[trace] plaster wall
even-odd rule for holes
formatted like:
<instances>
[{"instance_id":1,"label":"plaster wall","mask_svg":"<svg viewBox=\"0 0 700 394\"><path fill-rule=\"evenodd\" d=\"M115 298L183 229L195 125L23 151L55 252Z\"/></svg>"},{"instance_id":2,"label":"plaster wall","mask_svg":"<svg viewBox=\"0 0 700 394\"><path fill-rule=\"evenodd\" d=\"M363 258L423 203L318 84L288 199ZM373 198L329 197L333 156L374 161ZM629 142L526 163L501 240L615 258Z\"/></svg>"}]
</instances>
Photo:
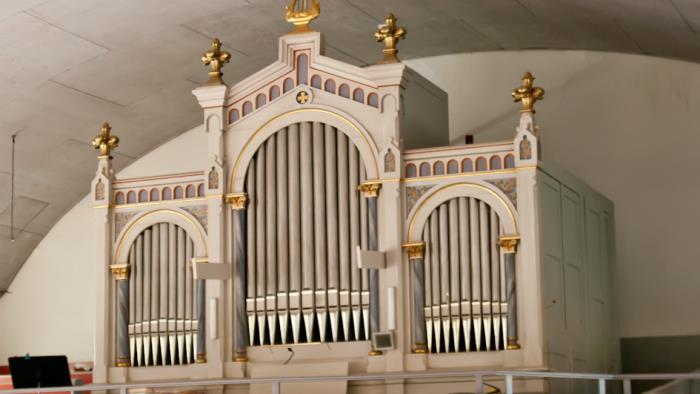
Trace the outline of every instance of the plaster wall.
<instances>
[{"instance_id":1,"label":"plaster wall","mask_svg":"<svg viewBox=\"0 0 700 394\"><path fill-rule=\"evenodd\" d=\"M528 69L538 78L535 82L547 89L545 100L537 105L544 159L557 162L615 202L617 237L617 281L612 293L618 301L620 336L625 337L689 335L700 334L700 316L689 312L688 299L700 299L700 287L696 286L700 251L693 247L695 224L700 218L700 184L697 180L696 149L700 142L693 108L700 104L700 67L696 64L643 56L579 51L526 51L451 55L407 61L409 65L449 93L450 133L453 142L461 143L465 133L475 134L477 142L512 138L517 121L517 107L511 102L510 91L519 84L522 73ZM0 302L0 364L12 355L35 354L67 354L71 361L92 360L95 304L94 305L92 210L86 197L73 207L52 229L29 258ZM119 174L120 178L197 170L205 167L206 160L206 139L200 126L168 142L140 159Z\"/></svg>"}]
</instances>

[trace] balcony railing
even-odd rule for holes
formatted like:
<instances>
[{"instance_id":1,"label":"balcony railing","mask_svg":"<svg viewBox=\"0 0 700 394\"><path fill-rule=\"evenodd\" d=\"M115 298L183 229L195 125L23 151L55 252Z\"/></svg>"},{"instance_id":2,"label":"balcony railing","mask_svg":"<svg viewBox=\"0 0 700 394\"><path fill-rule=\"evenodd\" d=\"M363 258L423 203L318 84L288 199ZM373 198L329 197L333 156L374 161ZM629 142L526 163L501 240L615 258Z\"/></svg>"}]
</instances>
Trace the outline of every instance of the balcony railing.
<instances>
[{"instance_id":1,"label":"balcony railing","mask_svg":"<svg viewBox=\"0 0 700 394\"><path fill-rule=\"evenodd\" d=\"M0 390L0 394L21 394L66 392L70 394L89 391L117 391L121 394L126 394L131 389L166 389L220 386L234 385L271 384L273 394L284 394L282 383L352 382L357 381L386 381L430 379L434 383L436 379L466 379L465 384L477 394L500 392L514 394L514 378L583 381L592 381L597 383L599 394L605 394L608 387L614 384L621 384L623 394L632 394L631 382L641 380L700 380L700 373L634 374L610 374L550 372L508 371L437 371L433 372L409 372L339 376L278 377L205 380L194 380L171 382L129 383L121 384L96 384L80 386L35 388ZM495 389L497 385L503 387L503 390Z\"/></svg>"}]
</instances>

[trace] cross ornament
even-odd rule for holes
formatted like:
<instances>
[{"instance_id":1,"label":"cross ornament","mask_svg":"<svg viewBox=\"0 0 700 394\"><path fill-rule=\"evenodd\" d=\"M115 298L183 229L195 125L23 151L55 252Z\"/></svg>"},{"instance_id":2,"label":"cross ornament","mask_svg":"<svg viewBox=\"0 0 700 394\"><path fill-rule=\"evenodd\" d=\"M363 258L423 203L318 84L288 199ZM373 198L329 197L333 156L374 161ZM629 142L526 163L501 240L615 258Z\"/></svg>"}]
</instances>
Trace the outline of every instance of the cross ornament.
<instances>
[{"instance_id":1,"label":"cross ornament","mask_svg":"<svg viewBox=\"0 0 700 394\"><path fill-rule=\"evenodd\" d=\"M526 72L522 78L523 85L513 90L512 95L514 102L521 102L522 108L519 112L524 113L535 113L534 106L536 101L542 100L545 93L544 89L540 87L533 87L534 78L530 72Z\"/></svg>"},{"instance_id":2,"label":"cross ornament","mask_svg":"<svg viewBox=\"0 0 700 394\"><path fill-rule=\"evenodd\" d=\"M400 40L405 38L407 32L405 28L396 26L396 22L397 20L391 12L385 19L385 24L379 27L379 29L373 34L377 42L384 42L385 48L383 49L384 57L379 63L395 63L399 61L397 54L398 52L397 45Z\"/></svg>"},{"instance_id":3,"label":"cross ornament","mask_svg":"<svg viewBox=\"0 0 700 394\"><path fill-rule=\"evenodd\" d=\"M203 54L201 60L205 66L210 66L211 70L209 73L210 78L207 82L207 85L214 85L223 84L221 77L223 74L221 71L225 63L229 62L232 55L226 51L221 51L222 42L216 37L212 42L210 50Z\"/></svg>"},{"instance_id":4,"label":"cross ornament","mask_svg":"<svg viewBox=\"0 0 700 394\"><path fill-rule=\"evenodd\" d=\"M298 93L296 97L296 101L300 104L304 104L308 102L310 98L308 94L304 91L302 91Z\"/></svg>"},{"instance_id":5,"label":"cross ornament","mask_svg":"<svg viewBox=\"0 0 700 394\"><path fill-rule=\"evenodd\" d=\"M119 137L112 135L110 135L111 127L108 122L104 122L101 129L101 133L96 136L92 141L93 148L100 150L100 158L105 157L112 159L112 156L110 155L111 151L117 147L119 142Z\"/></svg>"}]
</instances>

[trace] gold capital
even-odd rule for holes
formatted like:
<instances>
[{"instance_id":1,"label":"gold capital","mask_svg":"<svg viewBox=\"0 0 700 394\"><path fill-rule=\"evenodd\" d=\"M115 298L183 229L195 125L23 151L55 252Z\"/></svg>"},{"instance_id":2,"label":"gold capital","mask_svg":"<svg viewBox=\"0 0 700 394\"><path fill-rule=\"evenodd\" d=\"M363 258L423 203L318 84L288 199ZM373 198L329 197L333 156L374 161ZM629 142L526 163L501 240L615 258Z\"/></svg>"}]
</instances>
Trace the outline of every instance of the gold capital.
<instances>
[{"instance_id":1,"label":"gold capital","mask_svg":"<svg viewBox=\"0 0 700 394\"><path fill-rule=\"evenodd\" d=\"M117 357L115 365L117 367L130 367L131 365L130 358L128 357Z\"/></svg>"},{"instance_id":2,"label":"gold capital","mask_svg":"<svg viewBox=\"0 0 700 394\"><path fill-rule=\"evenodd\" d=\"M204 352L199 352L196 354L196 358L195 363L200 364L206 363L207 362L206 357L206 353Z\"/></svg>"},{"instance_id":3,"label":"gold capital","mask_svg":"<svg viewBox=\"0 0 700 394\"><path fill-rule=\"evenodd\" d=\"M290 0L289 4L285 6L286 11L285 18L288 22L294 24L294 29L291 33L301 33L311 31L309 27L309 23L320 15L320 5L318 0L302 0L301 8L297 10L297 0Z\"/></svg>"},{"instance_id":4,"label":"gold capital","mask_svg":"<svg viewBox=\"0 0 700 394\"><path fill-rule=\"evenodd\" d=\"M114 135L110 135L111 127L108 122L104 122L101 128L101 132L96 136L92 139L92 144L95 149L99 149L100 153L100 157L107 157L112 160L112 156L110 155L111 151L118 147L119 142L119 138Z\"/></svg>"},{"instance_id":5,"label":"gold capital","mask_svg":"<svg viewBox=\"0 0 700 394\"><path fill-rule=\"evenodd\" d=\"M428 353L428 351L425 343L423 342L415 342L415 347L412 352L415 354L424 354Z\"/></svg>"},{"instance_id":6,"label":"gold capital","mask_svg":"<svg viewBox=\"0 0 700 394\"><path fill-rule=\"evenodd\" d=\"M358 190L364 194L364 197L377 197L382 185L381 181L368 181L363 183L358 186Z\"/></svg>"},{"instance_id":7,"label":"gold capital","mask_svg":"<svg viewBox=\"0 0 700 394\"><path fill-rule=\"evenodd\" d=\"M516 253L517 246L520 240L520 236L501 236L498 242L499 246L503 249L504 253Z\"/></svg>"},{"instance_id":8,"label":"gold capital","mask_svg":"<svg viewBox=\"0 0 700 394\"><path fill-rule=\"evenodd\" d=\"M425 242L421 241L420 242L404 243L402 246L407 252L409 260L420 259L424 259L425 247Z\"/></svg>"},{"instance_id":9,"label":"gold capital","mask_svg":"<svg viewBox=\"0 0 700 394\"><path fill-rule=\"evenodd\" d=\"M241 210L246 208L248 200L248 197L246 193L237 193L235 194L229 194L224 197L226 203L230 205L232 210Z\"/></svg>"},{"instance_id":10,"label":"gold capital","mask_svg":"<svg viewBox=\"0 0 700 394\"><path fill-rule=\"evenodd\" d=\"M530 72L526 72L522 78L523 85L513 90L512 95L514 102L521 102L522 108L519 112L528 113L535 113L534 106L537 100L542 100L545 93L544 89L540 87L533 87L534 78Z\"/></svg>"},{"instance_id":11,"label":"gold capital","mask_svg":"<svg viewBox=\"0 0 700 394\"><path fill-rule=\"evenodd\" d=\"M110 269L114 277L117 281L129 279L130 268L130 264L113 264L115 265L110 265Z\"/></svg>"},{"instance_id":12,"label":"gold capital","mask_svg":"<svg viewBox=\"0 0 700 394\"><path fill-rule=\"evenodd\" d=\"M225 63L229 62L232 55L226 51L221 51L222 42L218 38L214 38L211 45L211 49L203 54L201 58L202 61L205 66L210 66L211 70L209 73L210 77L206 84L209 85L219 85L224 83L220 76L224 75L221 71Z\"/></svg>"},{"instance_id":13,"label":"gold capital","mask_svg":"<svg viewBox=\"0 0 700 394\"><path fill-rule=\"evenodd\" d=\"M399 61L397 54L398 52L397 45L400 40L405 38L407 32L405 28L396 26L396 22L397 20L391 12L385 19L385 24L379 27L379 29L373 34L377 42L384 42L385 48L383 49L384 57L379 63L395 63Z\"/></svg>"}]
</instances>

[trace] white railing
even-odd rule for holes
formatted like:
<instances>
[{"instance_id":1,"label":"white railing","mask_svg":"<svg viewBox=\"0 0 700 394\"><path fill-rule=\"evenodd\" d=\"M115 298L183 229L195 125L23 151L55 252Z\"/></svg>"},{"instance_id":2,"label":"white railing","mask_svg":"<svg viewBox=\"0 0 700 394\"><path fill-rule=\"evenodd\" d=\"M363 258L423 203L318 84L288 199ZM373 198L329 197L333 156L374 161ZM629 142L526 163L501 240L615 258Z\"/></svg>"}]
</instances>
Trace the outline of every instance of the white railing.
<instances>
[{"instance_id":1,"label":"white railing","mask_svg":"<svg viewBox=\"0 0 700 394\"><path fill-rule=\"evenodd\" d=\"M637 380L700 380L700 373L642 374L610 374L551 372L502 371L441 371L437 372L410 372L340 376L277 377L179 381L175 382L153 382L114 384L95 384L80 386L35 388L0 390L0 394L19 394L67 392L73 394L78 392L93 391L117 391L121 394L127 394L128 389L161 388L185 388L234 385L271 384L273 394L284 394L281 389L281 383L304 383L342 381L394 381L406 379L445 379L464 378L473 379L475 394L485 394L484 386L495 387L490 384L483 383L486 378L503 378L505 383L505 394L514 394L513 386L514 378L583 380L588 381L598 381L598 394L605 394L607 382L621 382L624 394L631 394L631 382Z\"/></svg>"},{"instance_id":2,"label":"white railing","mask_svg":"<svg viewBox=\"0 0 700 394\"><path fill-rule=\"evenodd\" d=\"M688 379L676 379L662 385L646 391L642 394L693 394L700 393L700 380ZM690 374L696 374L700 373L700 370L695 370Z\"/></svg>"}]
</instances>

